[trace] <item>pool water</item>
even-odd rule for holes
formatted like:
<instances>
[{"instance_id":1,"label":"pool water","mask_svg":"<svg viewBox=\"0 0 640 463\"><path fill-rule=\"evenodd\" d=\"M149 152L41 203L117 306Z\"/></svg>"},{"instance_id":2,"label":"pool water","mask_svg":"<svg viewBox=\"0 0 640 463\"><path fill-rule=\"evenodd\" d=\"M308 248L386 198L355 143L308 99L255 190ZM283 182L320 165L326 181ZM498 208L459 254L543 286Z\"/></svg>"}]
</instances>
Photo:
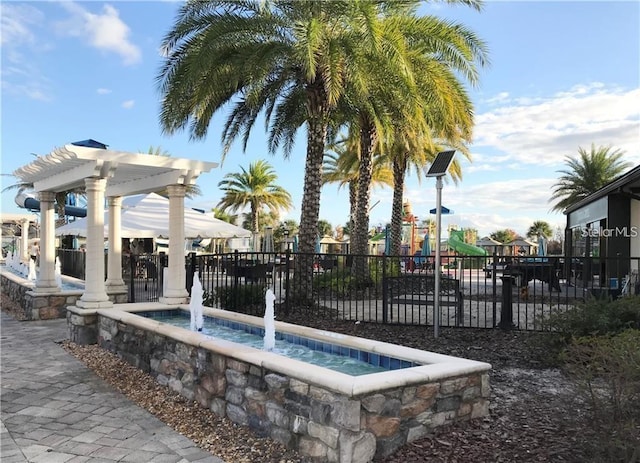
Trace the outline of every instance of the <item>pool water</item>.
<instances>
[{"instance_id":1,"label":"pool water","mask_svg":"<svg viewBox=\"0 0 640 463\"><path fill-rule=\"evenodd\" d=\"M357 376L416 366L413 362L392 358L386 356L310 339L284 333L276 332L275 348L271 352L350 375ZM252 347L258 349L263 349L264 341L264 328L211 317L205 316L202 334L214 338L223 339ZM139 313L139 315L189 330L190 326L190 318L188 313Z\"/></svg>"}]
</instances>

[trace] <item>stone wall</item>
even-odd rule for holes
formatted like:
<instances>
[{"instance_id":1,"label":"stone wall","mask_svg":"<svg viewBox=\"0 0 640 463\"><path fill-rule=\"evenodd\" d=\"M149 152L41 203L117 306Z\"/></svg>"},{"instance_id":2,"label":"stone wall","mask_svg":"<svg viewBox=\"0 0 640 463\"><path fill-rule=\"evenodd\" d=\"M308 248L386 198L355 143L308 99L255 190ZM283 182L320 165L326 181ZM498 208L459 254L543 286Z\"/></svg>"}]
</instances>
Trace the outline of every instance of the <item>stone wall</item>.
<instances>
[{"instance_id":1,"label":"stone wall","mask_svg":"<svg viewBox=\"0 0 640 463\"><path fill-rule=\"evenodd\" d=\"M38 320L66 318L66 307L75 304L82 294L82 291L68 291L52 293L35 293L31 285L27 286L20 281L10 278L4 274L0 274L2 291L4 293L22 309L22 320Z\"/></svg>"},{"instance_id":2,"label":"stone wall","mask_svg":"<svg viewBox=\"0 0 640 463\"><path fill-rule=\"evenodd\" d=\"M83 294L83 290L71 291L63 291L48 293L34 293L32 285L25 285L25 280L16 276L1 273L0 278L2 290L13 301L21 308L21 320L39 320L67 318L67 307L74 306ZM128 301L128 295L125 290L124 292L109 294L109 299L116 304L125 303Z\"/></svg>"},{"instance_id":3,"label":"stone wall","mask_svg":"<svg viewBox=\"0 0 640 463\"><path fill-rule=\"evenodd\" d=\"M424 436L434 428L457 421L488 415L489 378L486 372L378 391L360 396L349 396L291 377L193 345L98 315L98 343L104 348L116 353L133 365L151 374L160 383L222 416L226 416L237 424L250 427L257 433L281 442L316 461L347 463L362 463L388 456L403 445Z\"/></svg>"}]
</instances>

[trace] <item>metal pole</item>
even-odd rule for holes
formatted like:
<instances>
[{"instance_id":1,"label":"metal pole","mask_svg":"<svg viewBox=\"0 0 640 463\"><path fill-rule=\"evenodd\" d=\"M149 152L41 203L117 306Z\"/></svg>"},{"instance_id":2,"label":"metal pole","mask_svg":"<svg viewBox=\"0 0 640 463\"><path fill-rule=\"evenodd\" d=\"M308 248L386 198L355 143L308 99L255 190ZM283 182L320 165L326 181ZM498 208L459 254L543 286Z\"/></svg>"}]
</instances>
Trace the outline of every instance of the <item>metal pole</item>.
<instances>
[{"instance_id":1,"label":"metal pole","mask_svg":"<svg viewBox=\"0 0 640 463\"><path fill-rule=\"evenodd\" d=\"M434 303L434 338L438 338L439 334L440 322L441 315L440 310L440 286L441 250L441 200L443 184L442 183L442 176L436 176L436 239L435 262Z\"/></svg>"}]
</instances>

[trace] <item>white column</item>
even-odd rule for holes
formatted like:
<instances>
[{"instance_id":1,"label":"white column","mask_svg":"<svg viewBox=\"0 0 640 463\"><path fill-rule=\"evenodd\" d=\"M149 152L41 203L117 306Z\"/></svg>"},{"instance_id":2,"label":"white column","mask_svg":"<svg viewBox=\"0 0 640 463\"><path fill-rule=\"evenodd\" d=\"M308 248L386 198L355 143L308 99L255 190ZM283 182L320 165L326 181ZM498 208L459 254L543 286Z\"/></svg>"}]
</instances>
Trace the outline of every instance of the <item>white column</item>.
<instances>
[{"instance_id":1,"label":"white column","mask_svg":"<svg viewBox=\"0 0 640 463\"><path fill-rule=\"evenodd\" d=\"M85 178L87 202L87 233L85 275L85 291L76 305L82 308L104 308L113 306L107 295L105 287L104 268L105 264L104 257L104 196L106 185L106 179L100 178Z\"/></svg>"},{"instance_id":2,"label":"white column","mask_svg":"<svg viewBox=\"0 0 640 463\"><path fill-rule=\"evenodd\" d=\"M105 284L108 292L115 291L122 291L127 289L122 278L122 251L121 228L121 217L122 197L107 197L109 216L109 226L108 235L109 247L108 258L107 279Z\"/></svg>"},{"instance_id":3,"label":"white column","mask_svg":"<svg viewBox=\"0 0 640 463\"><path fill-rule=\"evenodd\" d=\"M22 219L21 224L21 229L20 252L20 258L22 262L28 262L30 255L30 251L28 241L29 237L30 219Z\"/></svg>"},{"instance_id":4,"label":"white column","mask_svg":"<svg viewBox=\"0 0 640 463\"><path fill-rule=\"evenodd\" d=\"M169 185L167 189L169 197L169 237L168 260L168 270L165 276L166 284L166 290L164 296L158 300L166 304L179 304L186 303L188 297L188 293L185 287L186 277L184 247L185 238L184 227L184 207L185 187L182 185Z\"/></svg>"},{"instance_id":5,"label":"white column","mask_svg":"<svg viewBox=\"0 0 640 463\"><path fill-rule=\"evenodd\" d=\"M35 285L34 291L40 293L45 292L47 293L60 291L55 279L55 216L54 212L55 192L43 191L38 193L40 203L41 219L40 254L40 263L38 275ZM28 235L28 222L25 230Z\"/></svg>"}]
</instances>

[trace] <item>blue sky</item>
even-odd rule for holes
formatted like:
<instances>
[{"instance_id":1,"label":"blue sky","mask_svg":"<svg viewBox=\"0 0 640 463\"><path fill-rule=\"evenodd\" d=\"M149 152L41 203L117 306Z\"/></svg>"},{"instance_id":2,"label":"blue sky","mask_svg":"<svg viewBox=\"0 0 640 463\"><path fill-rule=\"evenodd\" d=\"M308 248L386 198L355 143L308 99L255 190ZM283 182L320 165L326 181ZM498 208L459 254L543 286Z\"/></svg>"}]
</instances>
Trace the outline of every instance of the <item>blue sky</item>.
<instances>
[{"instance_id":1,"label":"blue sky","mask_svg":"<svg viewBox=\"0 0 640 463\"><path fill-rule=\"evenodd\" d=\"M626 152L626 158L636 166L640 160L640 3L636 1L616 2L487 2L482 12L443 4L425 4L421 11L464 23L488 43L491 65L481 70L480 85L470 90L475 107L476 123L472 148L473 162L463 161L463 182L443 186L443 204L455 212L443 218L443 224L477 228L482 236L502 228L512 228L523 235L534 220L546 220L554 226L564 225L564 215L550 213L549 195L567 155L575 155L579 147L610 145ZM2 1L1 6L1 173L6 174L33 160L30 153L45 154L66 143L93 138L117 150L145 152L150 145L160 146L174 156L220 162L220 129L225 114L215 116L205 141L190 141L187 133L163 136L158 123L159 97L154 80L161 63L158 45L173 23L179 2L20 2ZM268 154L262 129L256 126L245 154L237 143L220 167L200 177L198 183L204 194L189 203L192 207L213 208L221 197L216 185L227 174L258 159L267 159L277 171L280 184L292 194L296 208L282 217L299 221L303 181L305 145L302 133L289 160ZM428 211L435 206L435 179L408 177L405 193L419 219L429 217ZM320 217L337 226L348 221L348 191L327 185L323 190ZM389 221L392 190L377 188L372 194L371 226L382 225ZM15 190L2 193L2 212L23 212L14 203ZM1 177L2 188L15 182L9 177Z\"/></svg>"}]
</instances>

